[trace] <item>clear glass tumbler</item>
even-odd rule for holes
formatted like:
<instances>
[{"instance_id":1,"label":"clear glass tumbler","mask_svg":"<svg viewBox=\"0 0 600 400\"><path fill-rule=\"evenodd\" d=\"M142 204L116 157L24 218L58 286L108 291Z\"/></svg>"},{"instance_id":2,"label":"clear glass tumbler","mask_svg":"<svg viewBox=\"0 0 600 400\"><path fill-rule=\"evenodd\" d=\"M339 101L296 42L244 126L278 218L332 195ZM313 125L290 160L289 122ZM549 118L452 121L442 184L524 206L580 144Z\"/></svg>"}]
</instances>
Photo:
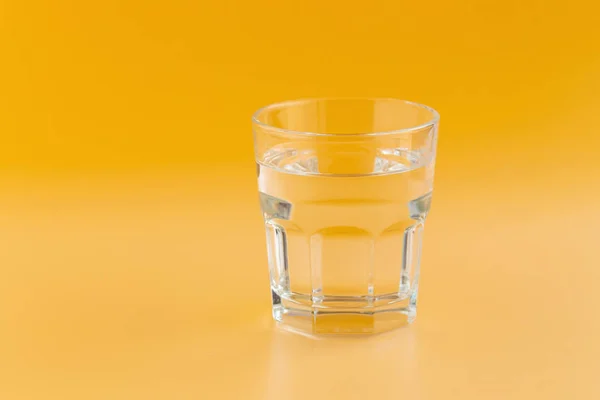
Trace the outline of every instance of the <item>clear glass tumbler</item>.
<instances>
[{"instance_id":1,"label":"clear glass tumbler","mask_svg":"<svg viewBox=\"0 0 600 400\"><path fill-rule=\"evenodd\" d=\"M260 202L265 221L273 316L287 327L311 334L377 333L410 323L415 319L424 221L430 208L439 116L432 108L407 101L383 98L327 98L283 102L260 109L253 117L253 124Z\"/></svg>"}]
</instances>

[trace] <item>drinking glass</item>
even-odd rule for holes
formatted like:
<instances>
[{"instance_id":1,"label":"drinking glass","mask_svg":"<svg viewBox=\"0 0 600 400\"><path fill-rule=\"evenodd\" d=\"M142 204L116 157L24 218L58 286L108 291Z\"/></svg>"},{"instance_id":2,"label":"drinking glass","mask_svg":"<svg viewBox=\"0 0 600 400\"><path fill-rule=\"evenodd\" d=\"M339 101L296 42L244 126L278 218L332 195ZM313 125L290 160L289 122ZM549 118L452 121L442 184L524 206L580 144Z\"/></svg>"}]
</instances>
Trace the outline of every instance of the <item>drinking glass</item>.
<instances>
[{"instance_id":1,"label":"drinking glass","mask_svg":"<svg viewBox=\"0 0 600 400\"><path fill-rule=\"evenodd\" d=\"M362 334L386 331L412 322L416 315L419 273L424 223L431 203L439 115L434 109L414 102L384 98L325 98L283 102L259 109L252 117L260 203L265 222L273 317L286 327L310 334Z\"/></svg>"}]
</instances>

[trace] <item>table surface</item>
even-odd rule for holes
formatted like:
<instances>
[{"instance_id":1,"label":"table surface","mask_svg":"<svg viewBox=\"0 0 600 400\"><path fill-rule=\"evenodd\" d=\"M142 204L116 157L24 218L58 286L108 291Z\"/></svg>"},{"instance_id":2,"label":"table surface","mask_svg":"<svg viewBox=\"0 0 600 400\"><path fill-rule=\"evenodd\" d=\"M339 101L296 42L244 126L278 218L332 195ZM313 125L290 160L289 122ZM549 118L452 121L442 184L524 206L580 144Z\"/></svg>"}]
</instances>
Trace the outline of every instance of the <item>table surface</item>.
<instances>
[{"instance_id":1,"label":"table surface","mask_svg":"<svg viewBox=\"0 0 600 400\"><path fill-rule=\"evenodd\" d=\"M568 202L573 191L546 204L535 190L450 190L441 182L435 193L433 210L426 227L419 314L415 325L389 333L363 338L309 338L281 330L271 319L263 229L255 189L252 165L234 172L245 177L236 185L219 186L232 171L219 174L166 174L14 180L4 186L0 218L1 268L0 393L2 398L184 399L201 398L284 399L319 398L378 398L457 399L594 398L600 388L597 378L600 324L595 317L600 297L596 288L599 276L594 230L600 221L595 202Z\"/></svg>"}]
</instances>

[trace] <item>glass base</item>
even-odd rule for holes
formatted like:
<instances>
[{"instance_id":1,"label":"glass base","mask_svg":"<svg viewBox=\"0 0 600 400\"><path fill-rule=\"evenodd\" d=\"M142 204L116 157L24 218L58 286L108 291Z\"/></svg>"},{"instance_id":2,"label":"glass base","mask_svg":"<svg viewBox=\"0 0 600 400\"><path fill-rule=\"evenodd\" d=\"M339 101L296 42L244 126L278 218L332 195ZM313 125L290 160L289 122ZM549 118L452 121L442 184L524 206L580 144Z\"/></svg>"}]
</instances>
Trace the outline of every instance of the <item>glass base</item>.
<instances>
[{"instance_id":1,"label":"glass base","mask_svg":"<svg viewBox=\"0 0 600 400\"><path fill-rule=\"evenodd\" d=\"M416 317L416 304L412 304L409 298L400 298L396 297L380 298L333 296L325 297L318 299L317 303L287 298L277 295L273 290L273 316L275 320L281 323L283 328L303 334L314 335L364 335L380 333L406 326L414 321Z\"/></svg>"}]
</instances>

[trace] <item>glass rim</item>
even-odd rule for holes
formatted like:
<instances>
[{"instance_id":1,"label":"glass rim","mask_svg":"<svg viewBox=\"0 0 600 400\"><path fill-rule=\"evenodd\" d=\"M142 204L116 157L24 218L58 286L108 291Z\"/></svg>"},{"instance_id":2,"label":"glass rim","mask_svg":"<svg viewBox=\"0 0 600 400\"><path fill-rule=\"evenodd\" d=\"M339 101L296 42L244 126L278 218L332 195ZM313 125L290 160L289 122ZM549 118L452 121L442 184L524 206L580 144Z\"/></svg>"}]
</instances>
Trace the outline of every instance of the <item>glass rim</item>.
<instances>
[{"instance_id":1,"label":"glass rim","mask_svg":"<svg viewBox=\"0 0 600 400\"><path fill-rule=\"evenodd\" d=\"M313 98L307 98L277 102L260 108L252 115L252 123L264 129L287 135L315 136L324 137L353 137L378 136L400 134L410 133L434 126L439 122L439 113L433 108L420 103L391 97L317 97ZM327 101L330 100L356 100L379 101L384 100L397 102L417 107L431 113L431 118L426 122L410 127L392 130L373 132L343 133L324 133L294 130L276 127L259 120L259 116L261 113L275 109L281 109L295 105L305 104L320 101Z\"/></svg>"}]
</instances>

